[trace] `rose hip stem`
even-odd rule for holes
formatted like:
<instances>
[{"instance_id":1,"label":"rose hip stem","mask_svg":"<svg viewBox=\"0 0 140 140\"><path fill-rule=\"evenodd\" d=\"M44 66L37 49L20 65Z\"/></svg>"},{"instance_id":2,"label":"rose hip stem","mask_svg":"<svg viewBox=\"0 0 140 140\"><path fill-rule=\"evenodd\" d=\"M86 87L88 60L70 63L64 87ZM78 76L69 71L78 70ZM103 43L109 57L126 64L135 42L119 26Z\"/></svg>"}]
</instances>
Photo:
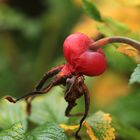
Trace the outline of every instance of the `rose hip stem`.
<instances>
[{"instance_id":1,"label":"rose hip stem","mask_svg":"<svg viewBox=\"0 0 140 140\"><path fill-rule=\"evenodd\" d=\"M108 37L98 40L91 45L89 49L92 50L96 50L103 46L108 44L111 43L124 43L132 46L136 49L140 51L140 42L137 41L126 37L116 36L111 36L113 37Z\"/></svg>"}]
</instances>

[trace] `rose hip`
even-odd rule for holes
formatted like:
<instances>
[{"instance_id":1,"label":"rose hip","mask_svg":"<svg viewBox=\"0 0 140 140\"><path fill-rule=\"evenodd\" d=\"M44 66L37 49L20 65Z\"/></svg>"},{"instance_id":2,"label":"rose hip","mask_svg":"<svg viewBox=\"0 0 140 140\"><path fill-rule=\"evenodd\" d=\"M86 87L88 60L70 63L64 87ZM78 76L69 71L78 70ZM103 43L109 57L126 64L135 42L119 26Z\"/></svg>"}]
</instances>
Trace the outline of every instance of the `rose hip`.
<instances>
[{"instance_id":1,"label":"rose hip","mask_svg":"<svg viewBox=\"0 0 140 140\"><path fill-rule=\"evenodd\" d=\"M105 56L101 48L94 51L89 50L89 48L94 41L87 36L81 33L76 33L67 37L65 41L64 42L63 49L64 55L68 63L74 68L76 73L79 73L90 76L96 76L101 74L105 71L106 67L106 61Z\"/></svg>"},{"instance_id":2,"label":"rose hip","mask_svg":"<svg viewBox=\"0 0 140 140\"><path fill-rule=\"evenodd\" d=\"M73 64L73 63L75 60L76 59L84 52L88 49L88 45L89 47L93 42L94 41L87 36L81 33L76 33L69 35L65 40L63 46L63 50L64 56L67 61L69 64Z\"/></svg>"}]
</instances>

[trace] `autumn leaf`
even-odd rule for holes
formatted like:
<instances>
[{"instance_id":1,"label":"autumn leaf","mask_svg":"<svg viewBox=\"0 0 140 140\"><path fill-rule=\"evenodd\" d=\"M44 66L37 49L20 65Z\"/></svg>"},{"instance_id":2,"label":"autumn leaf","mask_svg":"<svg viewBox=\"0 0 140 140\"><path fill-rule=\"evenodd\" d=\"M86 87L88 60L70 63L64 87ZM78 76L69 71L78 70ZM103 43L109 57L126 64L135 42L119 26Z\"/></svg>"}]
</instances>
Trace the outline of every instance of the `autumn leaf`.
<instances>
[{"instance_id":1,"label":"autumn leaf","mask_svg":"<svg viewBox=\"0 0 140 140\"><path fill-rule=\"evenodd\" d=\"M94 132L93 132L91 127L90 126L87 122L88 121L84 121L83 124L86 128L87 129L87 133L91 139L92 140L98 140L94 134Z\"/></svg>"},{"instance_id":2,"label":"autumn leaf","mask_svg":"<svg viewBox=\"0 0 140 140\"><path fill-rule=\"evenodd\" d=\"M72 131L79 128L79 125L72 125L60 124L59 126L62 128L66 131Z\"/></svg>"},{"instance_id":3,"label":"autumn leaf","mask_svg":"<svg viewBox=\"0 0 140 140\"><path fill-rule=\"evenodd\" d=\"M101 111L98 111L98 112L94 114L85 121L84 121L82 125L87 129L87 133L91 140L111 140L115 139L115 130L112 126L112 119L108 113L105 113ZM65 130L63 131L69 132L77 130L79 127L79 125L72 125L60 124L59 126L63 129Z\"/></svg>"},{"instance_id":4,"label":"autumn leaf","mask_svg":"<svg viewBox=\"0 0 140 140\"><path fill-rule=\"evenodd\" d=\"M128 45L121 45L121 46L117 48L117 52L118 51L130 57L134 57L139 56L139 54L138 50L137 50L134 48Z\"/></svg>"},{"instance_id":5,"label":"autumn leaf","mask_svg":"<svg viewBox=\"0 0 140 140\"><path fill-rule=\"evenodd\" d=\"M115 138L115 130L112 126L112 119L110 115L110 114L102 112L103 111L98 111L98 112L94 114L83 123L83 125L87 128L87 132L91 140L114 140Z\"/></svg>"}]
</instances>

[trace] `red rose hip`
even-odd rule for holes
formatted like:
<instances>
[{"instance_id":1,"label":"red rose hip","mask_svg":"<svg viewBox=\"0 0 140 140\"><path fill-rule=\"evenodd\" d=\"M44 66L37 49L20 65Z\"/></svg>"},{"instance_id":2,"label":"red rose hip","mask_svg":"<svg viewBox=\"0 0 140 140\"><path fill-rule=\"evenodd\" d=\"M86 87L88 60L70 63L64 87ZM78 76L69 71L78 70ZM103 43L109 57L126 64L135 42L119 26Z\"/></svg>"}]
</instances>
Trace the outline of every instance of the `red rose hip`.
<instances>
[{"instance_id":1,"label":"red rose hip","mask_svg":"<svg viewBox=\"0 0 140 140\"><path fill-rule=\"evenodd\" d=\"M76 33L69 35L65 40L63 46L63 50L65 59L66 59L69 64L73 64L74 61L83 53L88 49L88 46L93 43L93 40L89 38L89 37L84 34L80 33Z\"/></svg>"},{"instance_id":2,"label":"red rose hip","mask_svg":"<svg viewBox=\"0 0 140 140\"><path fill-rule=\"evenodd\" d=\"M90 76L96 76L101 74L105 71L106 67L106 61L105 57L102 53L98 52L87 51L82 54L81 55L77 60L78 61L76 61L74 66L77 72Z\"/></svg>"},{"instance_id":3,"label":"red rose hip","mask_svg":"<svg viewBox=\"0 0 140 140\"><path fill-rule=\"evenodd\" d=\"M74 33L67 37L64 43L63 47L64 55L67 61L71 66L72 64L73 69L75 69L75 72L78 73L84 74L90 76L96 76L101 74L105 71L106 67L106 61L105 56L101 48L97 50L93 51L89 50L89 48L94 41L92 39L85 35L81 33Z\"/></svg>"}]
</instances>

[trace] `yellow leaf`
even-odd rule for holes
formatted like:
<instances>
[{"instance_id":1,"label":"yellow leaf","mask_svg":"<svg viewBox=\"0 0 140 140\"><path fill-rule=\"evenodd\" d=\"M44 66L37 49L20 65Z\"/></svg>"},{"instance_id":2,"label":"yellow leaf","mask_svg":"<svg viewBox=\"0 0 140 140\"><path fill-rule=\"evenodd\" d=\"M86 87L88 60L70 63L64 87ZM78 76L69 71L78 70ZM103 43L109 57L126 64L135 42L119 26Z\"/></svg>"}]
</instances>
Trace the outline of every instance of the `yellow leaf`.
<instances>
[{"instance_id":1,"label":"yellow leaf","mask_svg":"<svg viewBox=\"0 0 140 140\"><path fill-rule=\"evenodd\" d=\"M89 136L91 140L98 140L94 134L91 127L90 126L85 120L83 123L83 124L86 128L87 129L87 133Z\"/></svg>"},{"instance_id":2,"label":"yellow leaf","mask_svg":"<svg viewBox=\"0 0 140 140\"><path fill-rule=\"evenodd\" d=\"M128 45L121 45L121 46L117 48L117 52L118 51L130 57L134 57L139 56L139 54L138 50L137 50L134 48Z\"/></svg>"},{"instance_id":3,"label":"yellow leaf","mask_svg":"<svg viewBox=\"0 0 140 140\"><path fill-rule=\"evenodd\" d=\"M115 130L112 126L112 119L110 115L110 114L102 112L103 111L98 111L98 112L94 114L94 115L87 119L87 121L84 121L83 125L86 127L87 131L88 134L91 140L115 140Z\"/></svg>"},{"instance_id":4,"label":"yellow leaf","mask_svg":"<svg viewBox=\"0 0 140 140\"><path fill-rule=\"evenodd\" d=\"M79 128L79 125L70 125L60 124L59 126L66 131L72 131Z\"/></svg>"},{"instance_id":5,"label":"yellow leaf","mask_svg":"<svg viewBox=\"0 0 140 140\"><path fill-rule=\"evenodd\" d=\"M116 129L112 128L111 124L108 128L107 132L106 130L106 136L105 134L104 140L110 140L115 139L115 132L114 134L115 130ZM111 115L107 113L103 115L103 119L104 121L109 123L110 125L112 121L112 118L109 116Z\"/></svg>"}]
</instances>

